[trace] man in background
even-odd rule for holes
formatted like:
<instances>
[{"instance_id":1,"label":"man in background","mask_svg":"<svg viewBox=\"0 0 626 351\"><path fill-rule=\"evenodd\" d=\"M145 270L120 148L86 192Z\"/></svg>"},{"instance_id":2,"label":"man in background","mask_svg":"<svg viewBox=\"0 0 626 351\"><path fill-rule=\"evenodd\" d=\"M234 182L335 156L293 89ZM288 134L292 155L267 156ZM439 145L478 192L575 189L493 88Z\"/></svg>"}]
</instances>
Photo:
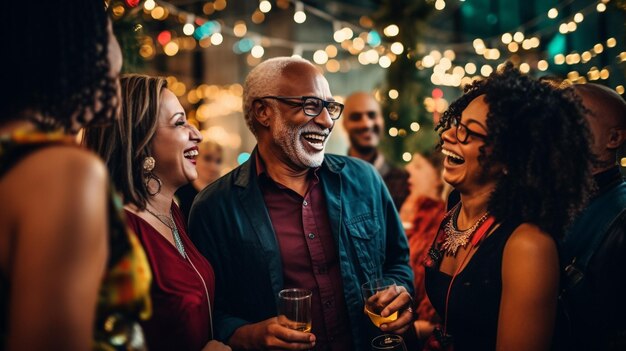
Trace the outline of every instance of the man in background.
<instances>
[{"instance_id":1,"label":"man in background","mask_svg":"<svg viewBox=\"0 0 626 351\"><path fill-rule=\"evenodd\" d=\"M572 86L582 101L593 140L592 151L597 159L593 167L593 172L597 190L586 209L577 218L563 242L563 256L565 268L564 289L560 298L564 301L569 320L570 336L559 341L572 342L564 347L568 350L626 350L626 278L626 183L621 174L617 162L617 152L626 142L626 101L613 90L597 84L583 84Z\"/></svg>"},{"instance_id":2,"label":"man in background","mask_svg":"<svg viewBox=\"0 0 626 351\"><path fill-rule=\"evenodd\" d=\"M382 177L391 195L397 211L400 209L409 192L408 183L409 174L404 169L395 167L387 161L383 155L378 149L384 128L384 121L379 103L375 99L370 93L364 92L356 92L347 97L345 104L343 123L344 128L348 134L350 145L347 155L361 159L372 164Z\"/></svg>"}]
</instances>

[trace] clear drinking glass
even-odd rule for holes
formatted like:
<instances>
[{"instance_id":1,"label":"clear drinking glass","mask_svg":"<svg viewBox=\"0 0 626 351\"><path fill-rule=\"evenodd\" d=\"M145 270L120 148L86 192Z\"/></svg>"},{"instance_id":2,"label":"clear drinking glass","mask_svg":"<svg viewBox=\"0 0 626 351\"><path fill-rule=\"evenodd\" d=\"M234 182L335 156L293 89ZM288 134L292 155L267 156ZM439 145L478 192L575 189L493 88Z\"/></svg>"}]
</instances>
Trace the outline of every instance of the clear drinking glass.
<instances>
[{"instance_id":1,"label":"clear drinking glass","mask_svg":"<svg viewBox=\"0 0 626 351\"><path fill-rule=\"evenodd\" d=\"M386 334L375 337L372 341L371 344L371 350L374 351L386 350L387 351L407 351L407 350L402 337L398 335L389 334Z\"/></svg>"},{"instance_id":2,"label":"clear drinking glass","mask_svg":"<svg viewBox=\"0 0 626 351\"><path fill-rule=\"evenodd\" d=\"M398 318L398 313L397 311L386 317L382 317L380 314L390 301L391 302L399 293L397 287L393 279L387 278L376 278L378 279L371 280L361 286L362 293L364 300L364 310L365 312L376 326L380 327L381 324L393 322Z\"/></svg>"},{"instance_id":3,"label":"clear drinking glass","mask_svg":"<svg viewBox=\"0 0 626 351\"><path fill-rule=\"evenodd\" d=\"M292 329L304 332L311 332L311 301L312 293L310 290L295 288L281 290L278 295L278 318L280 324L289 328Z\"/></svg>"}]
</instances>

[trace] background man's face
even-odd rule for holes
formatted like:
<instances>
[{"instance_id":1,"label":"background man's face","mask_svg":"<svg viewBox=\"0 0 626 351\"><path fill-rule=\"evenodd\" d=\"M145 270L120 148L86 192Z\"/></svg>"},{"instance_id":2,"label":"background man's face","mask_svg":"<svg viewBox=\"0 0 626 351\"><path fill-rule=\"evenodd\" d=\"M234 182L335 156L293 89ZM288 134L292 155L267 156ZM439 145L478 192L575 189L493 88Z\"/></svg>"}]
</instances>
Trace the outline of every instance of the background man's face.
<instances>
[{"instance_id":1,"label":"background man's face","mask_svg":"<svg viewBox=\"0 0 626 351\"><path fill-rule=\"evenodd\" d=\"M369 152L375 150L378 146L384 125L384 122L379 105L372 96L362 93L358 93L349 97L346 101L343 116L343 124L350 141L351 147L360 152Z\"/></svg>"}]
</instances>

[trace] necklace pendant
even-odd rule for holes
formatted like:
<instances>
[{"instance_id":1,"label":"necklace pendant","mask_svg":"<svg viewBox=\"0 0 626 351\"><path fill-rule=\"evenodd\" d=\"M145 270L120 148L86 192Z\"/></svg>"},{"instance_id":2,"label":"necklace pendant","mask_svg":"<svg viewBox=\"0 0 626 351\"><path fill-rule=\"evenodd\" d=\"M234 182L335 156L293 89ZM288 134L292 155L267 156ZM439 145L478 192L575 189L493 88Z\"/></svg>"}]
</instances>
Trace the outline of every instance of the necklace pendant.
<instances>
[{"instance_id":1,"label":"necklace pendant","mask_svg":"<svg viewBox=\"0 0 626 351\"><path fill-rule=\"evenodd\" d=\"M442 245L442 249L447 253L454 256L460 247L465 247L469 241L469 235L462 235L456 236L452 235L448 235Z\"/></svg>"}]
</instances>

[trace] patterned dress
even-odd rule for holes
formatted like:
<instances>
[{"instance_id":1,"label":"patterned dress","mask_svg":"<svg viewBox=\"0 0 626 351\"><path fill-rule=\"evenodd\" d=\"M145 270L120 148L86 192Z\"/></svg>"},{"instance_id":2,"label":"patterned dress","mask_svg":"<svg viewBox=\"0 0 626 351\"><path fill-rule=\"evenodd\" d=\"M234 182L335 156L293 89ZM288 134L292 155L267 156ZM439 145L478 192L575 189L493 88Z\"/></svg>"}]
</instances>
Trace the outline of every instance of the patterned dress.
<instances>
[{"instance_id":1,"label":"patterned dress","mask_svg":"<svg viewBox=\"0 0 626 351\"><path fill-rule=\"evenodd\" d=\"M142 329L137 321L149 318L151 314L151 306L149 292L152 276L146 255L136 235L126 228L121 198L111 187L109 201L109 223L108 254L107 268L99 292L96 319L94 327L94 335L93 350L115 351L120 350L146 350ZM21 160L46 147L63 145L70 147L78 147L73 138L60 132L47 133L17 130L10 134L0 136L0 178ZM10 285L10 277L0 273L0 346L8 329L7 322Z\"/></svg>"}]
</instances>

